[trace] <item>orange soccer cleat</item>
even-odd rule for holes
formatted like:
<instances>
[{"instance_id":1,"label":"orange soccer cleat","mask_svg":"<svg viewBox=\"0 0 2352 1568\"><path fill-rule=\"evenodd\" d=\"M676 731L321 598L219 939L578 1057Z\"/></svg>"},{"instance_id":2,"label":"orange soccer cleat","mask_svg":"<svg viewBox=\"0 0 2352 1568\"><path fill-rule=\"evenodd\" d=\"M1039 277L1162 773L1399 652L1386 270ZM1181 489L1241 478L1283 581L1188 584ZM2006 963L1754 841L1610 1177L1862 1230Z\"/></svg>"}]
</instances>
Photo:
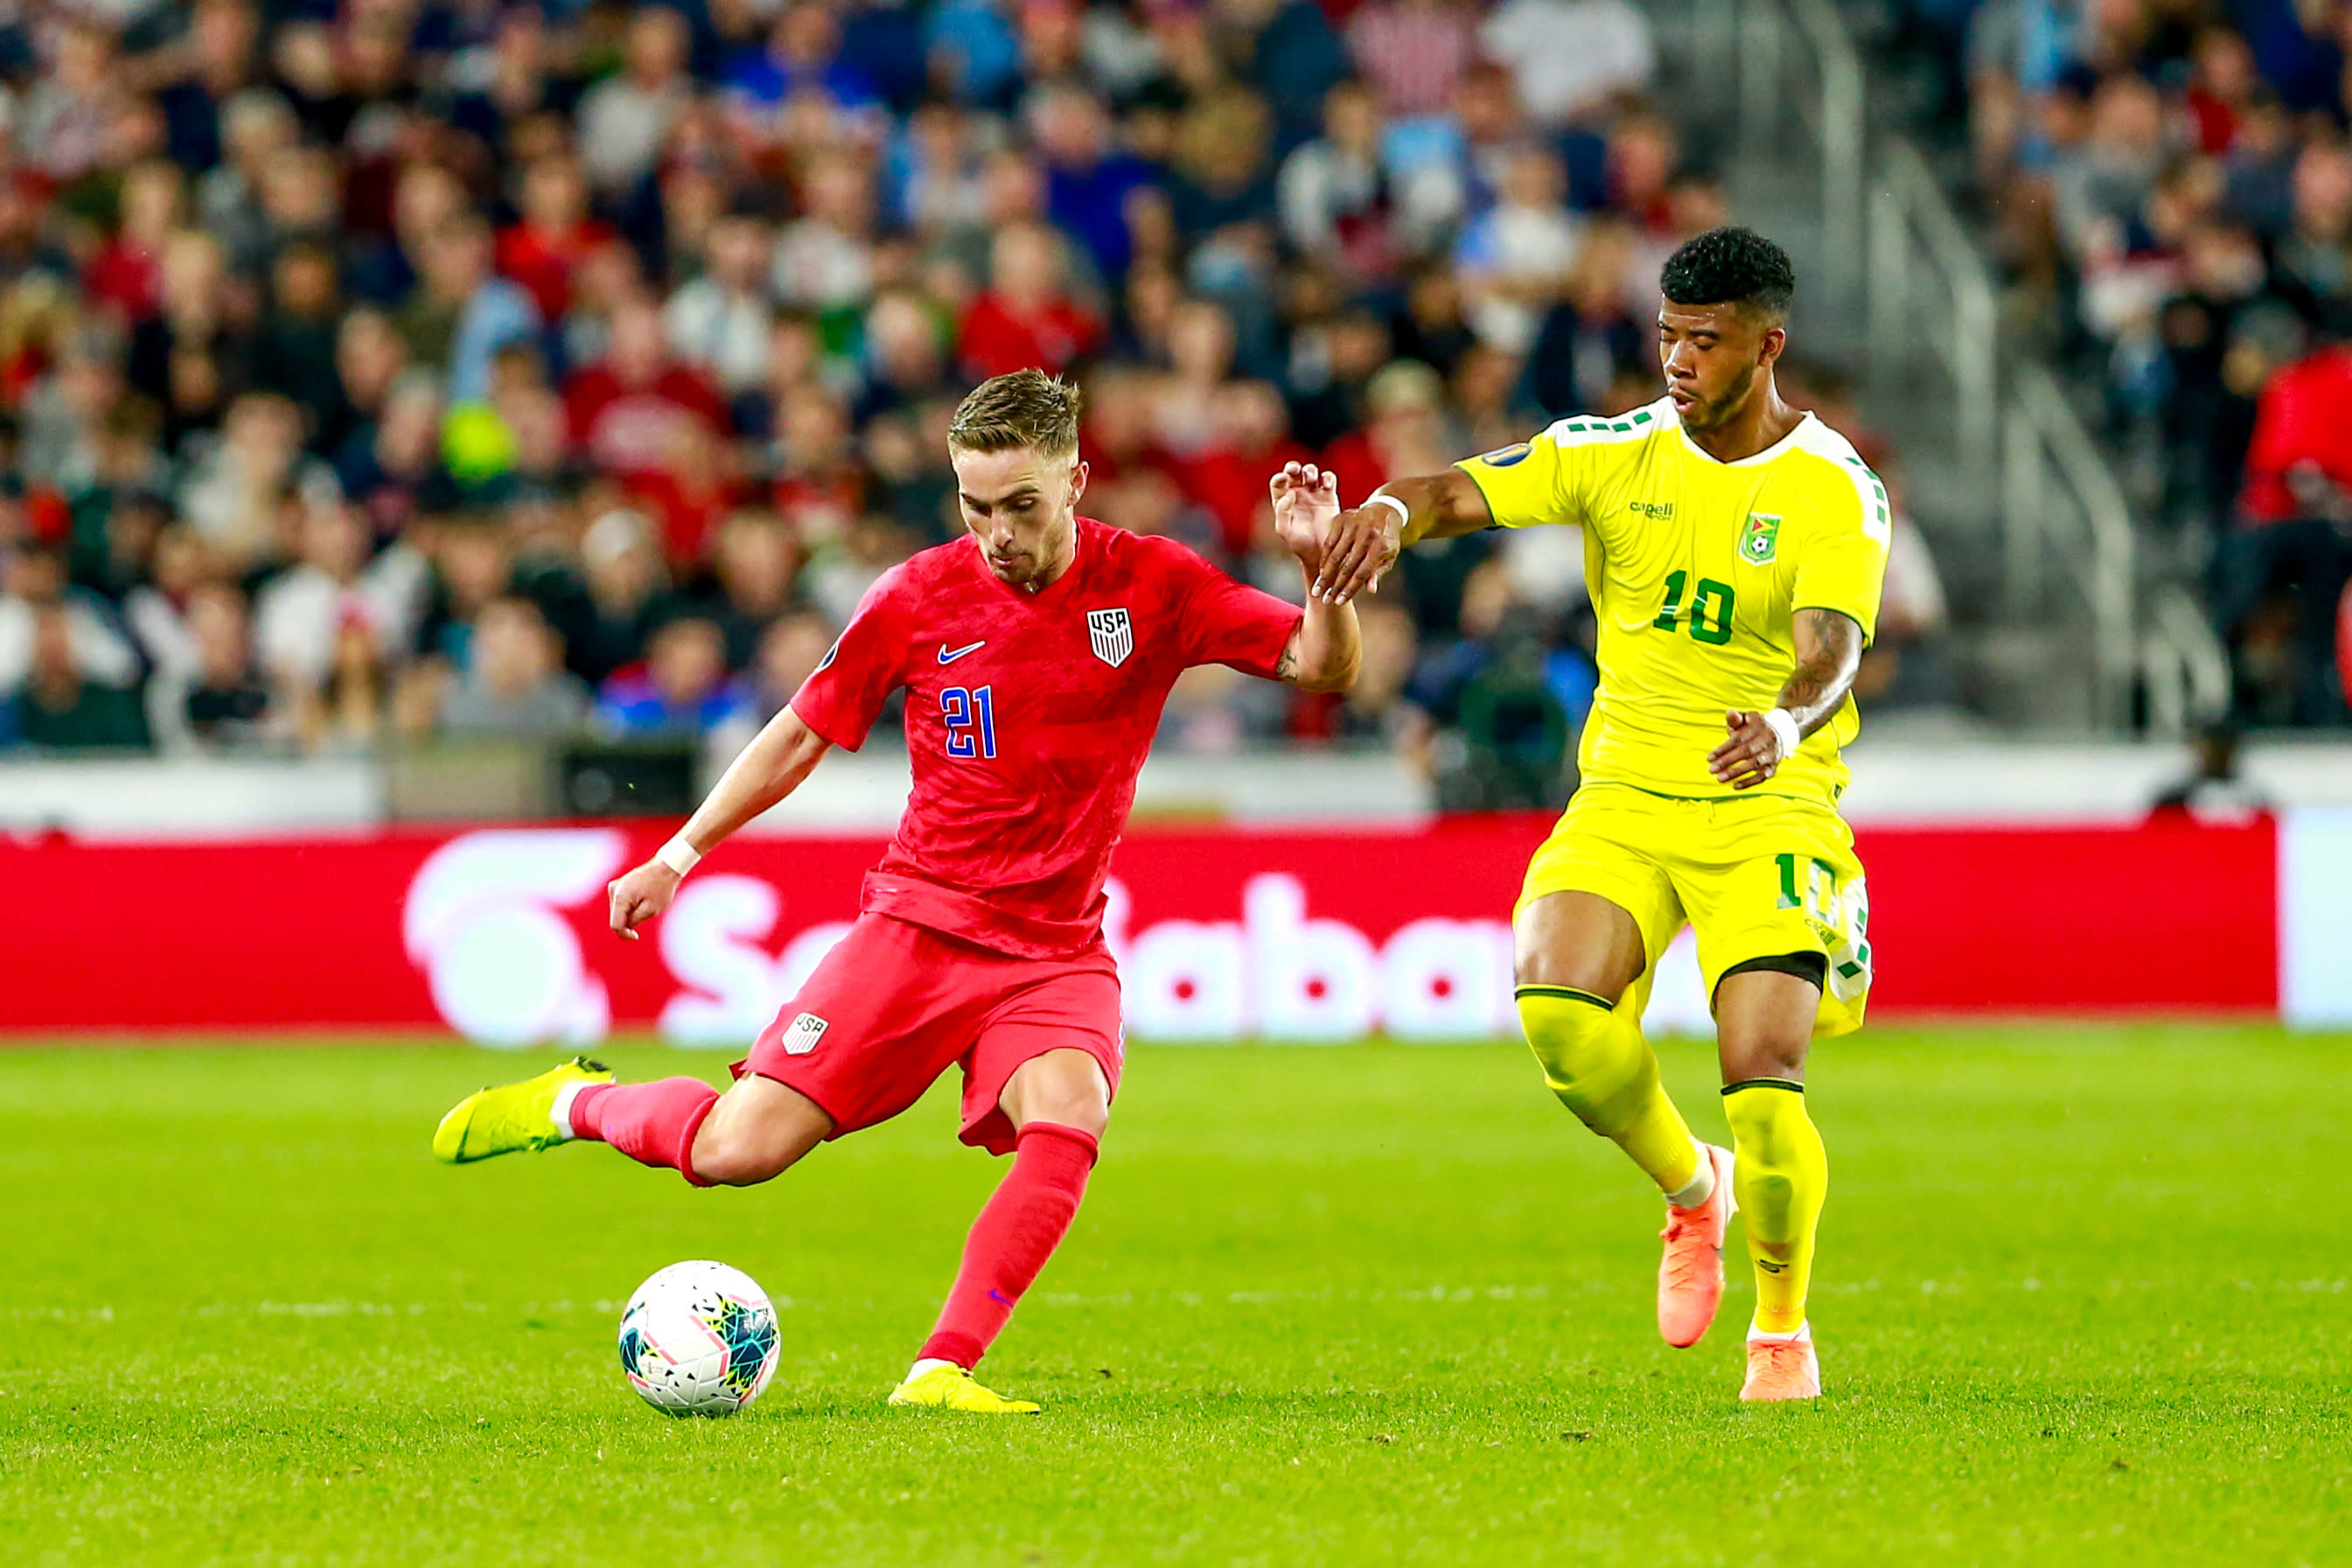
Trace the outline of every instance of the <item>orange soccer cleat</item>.
<instances>
[{"instance_id":1,"label":"orange soccer cleat","mask_svg":"<svg viewBox=\"0 0 2352 1568\"><path fill-rule=\"evenodd\" d=\"M1740 1396L1742 1401L1762 1402L1818 1399L1822 1392L1818 1360L1809 1324L1801 1327L1792 1336L1759 1336L1752 1332L1748 1341L1748 1373Z\"/></svg>"},{"instance_id":2,"label":"orange soccer cleat","mask_svg":"<svg viewBox=\"0 0 2352 1568\"><path fill-rule=\"evenodd\" d=\"M1711 1162L1716 1179L1713 1191L1706 1201L1688 1209L1669 1205L1659 1277L1657 1316L1660 1333L1670 1344L1682 1348L1695 1344L1706 1332L1717 1314L1725 1289L1722 1252L1728 1221L1738 1210L1733 1190L1733 1154L1717 1145L1701 1145L1702 1154Z\"/></svg>"}]
</instances>

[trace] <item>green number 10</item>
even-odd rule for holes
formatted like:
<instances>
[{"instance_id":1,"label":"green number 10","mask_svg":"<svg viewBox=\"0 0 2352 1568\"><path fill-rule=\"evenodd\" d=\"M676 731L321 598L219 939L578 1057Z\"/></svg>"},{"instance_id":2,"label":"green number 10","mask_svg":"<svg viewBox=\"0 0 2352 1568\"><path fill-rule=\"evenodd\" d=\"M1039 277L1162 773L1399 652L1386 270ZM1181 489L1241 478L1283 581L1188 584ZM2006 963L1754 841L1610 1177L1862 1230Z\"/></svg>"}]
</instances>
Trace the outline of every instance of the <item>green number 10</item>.
<instances>
[{"instance_id":1,"label":"green number 10","mask_svg":"<svg viewBox=\"0 0 2352 1568\"><path fill-rule=\"evenodd\" d=\"M1713 580L1700 579L1685 623L1693 639L1712 645L1721 645L1730 641L1735 591L1731 586ZM1675 628L1689 574L1678 570L1666 577L1666 599L1653 625L1671 632Z\"/></svg>"}]
</instances>

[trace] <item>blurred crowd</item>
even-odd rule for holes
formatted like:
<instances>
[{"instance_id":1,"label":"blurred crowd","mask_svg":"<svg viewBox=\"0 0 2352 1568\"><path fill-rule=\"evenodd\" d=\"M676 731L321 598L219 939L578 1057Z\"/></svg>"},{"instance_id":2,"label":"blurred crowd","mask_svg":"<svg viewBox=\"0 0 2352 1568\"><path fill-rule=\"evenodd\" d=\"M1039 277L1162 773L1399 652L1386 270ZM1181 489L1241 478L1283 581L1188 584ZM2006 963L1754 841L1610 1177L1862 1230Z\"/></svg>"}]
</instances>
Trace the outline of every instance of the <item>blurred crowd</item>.
<instances>
[{"instance_id":1,"label":"blurred crowd","mask_svg":"<svg viewBox=\"0 0 2352 1568\"><path fill-rule=\"evenodd\" d=\"M63 0L0 10L0 746L361 748L434 735L711 736L747 731L786 701L877 574L958 528L942 434L956 399L980 377L1037 364L1084 382L1089 515L1184 541L1233 571L1295 599L1297 573L1271 548L1265 478L1293 456L1332 465L1350 502L1384 479L1519 439L1554 414L1636 407L1658 392L1650 315L1663 256L1727 211L1654 103L1650 26L1631 0L688 0L670 5L482 0ZM1470 801L1557 791L1559 751L1591 697L1590 616L1572 530L1424 546L1365 609L1365 674L1346 697L1307 697L1203 670L1178 690L1162 743L1208 752L1282 740L1400 747Z\"/></svg>"},{"instance_id":2,"label":"blurred crowd","mask_svg":"<svg viewBox=\"0 0 2352 1568\"><path fill-rule=\"evenodd\" d=\"M2096 368L2117 430L2156 455L2158 523L2209 572L2210 607L2236 659L2235 720L2262 724L2349 724L2336 627L2352 623L2352 7L2343 0L1898 0L1914 41L1946 65L1942 107L1955 129L1965 122L1979 192L2000 236L2014 323Z\"/></svg>"}]
</instances>

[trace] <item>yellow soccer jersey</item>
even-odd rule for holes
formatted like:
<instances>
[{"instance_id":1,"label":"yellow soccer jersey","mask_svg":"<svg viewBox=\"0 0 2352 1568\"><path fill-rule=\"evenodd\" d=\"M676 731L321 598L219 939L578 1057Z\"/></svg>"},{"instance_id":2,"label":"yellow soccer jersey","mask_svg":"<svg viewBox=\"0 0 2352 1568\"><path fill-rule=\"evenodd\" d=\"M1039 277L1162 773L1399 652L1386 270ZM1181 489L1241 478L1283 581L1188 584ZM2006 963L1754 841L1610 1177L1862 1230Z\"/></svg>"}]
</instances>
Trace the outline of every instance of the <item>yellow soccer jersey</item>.
<instances>
[{"instance_id":1,"label":"yellow soccer jersey","mask_svg":"<svg viewBox=\"0 0 2352 1568\"><path fill-rule=\"evenodd\" d=\"M1891 527L1886 492L1845 439L1810 414L1769 450L1727 465L1706 455L1683 432L1670 399L1615 419L1563 418L1529 442L1463 461L1501 528L1573 523L1583 526L1587 582L1598 620L1599 690L1579 748L1582 776L1679 797L1709 798L1735 793L1709 773L1706 758L1724 738L1727 710L1769 710L1794 667L1793 613L1801 607L1840 611L1874 634ZM1850 701L1766 784L1748 793L1798 797L1833 805L1850 778L1840 750L1858 731L1858 718Z\"/></svg>"}]
</instances>

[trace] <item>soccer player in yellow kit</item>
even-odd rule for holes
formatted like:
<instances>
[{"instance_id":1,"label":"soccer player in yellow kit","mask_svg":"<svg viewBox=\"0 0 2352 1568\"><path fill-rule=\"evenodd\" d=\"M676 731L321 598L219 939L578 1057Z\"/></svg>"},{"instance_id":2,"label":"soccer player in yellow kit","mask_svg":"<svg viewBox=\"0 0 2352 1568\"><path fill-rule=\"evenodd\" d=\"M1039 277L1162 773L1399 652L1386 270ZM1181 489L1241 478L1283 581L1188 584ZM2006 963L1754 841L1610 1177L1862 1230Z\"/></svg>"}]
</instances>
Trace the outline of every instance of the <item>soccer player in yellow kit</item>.
<instances>
[{"instance_id":1,"label":"soccer player in yellow kit","mask_svg":"<svg viewBox=\"0 0 2352 1568\"><path fill-rule=\"evenodd\" d=\"M1616 1142L1667 1196L1657 1318L1669 1343L1694 1344L1710 1325L1724 1291L1721 1251L1728 1218L1743 1210L1758 1288L1743 1400L1817 1398L1821 1374L1804 1307L1828 1166L1802 1088L1809 1040L1860 1026L1871 974L1864 875L1836 805L1850 776L1839 755L1858 727L1848 692L1877 612L1891 521L1885 491L1844 438L1780 399L1773 381L1795 280L1785 252L1751 230L1723 227L1691 239L1664 267L1658 329L1668 395L1622 418L1563 418L1528 442L1464 461L1445 474L1391 482L1331 523L1316 591L1345 603L1416 541L1496 528L1580 524L1598 634L1599 690L1580 743L1581 787L1530 865L1514 918L1518 1011L1550 1089L1591 1130ZM1688 920L1717 1024L1730 1150L1697 1142L1665 1092L1639 1024L1659 956Z\"/></svg>"}]
</instances>

